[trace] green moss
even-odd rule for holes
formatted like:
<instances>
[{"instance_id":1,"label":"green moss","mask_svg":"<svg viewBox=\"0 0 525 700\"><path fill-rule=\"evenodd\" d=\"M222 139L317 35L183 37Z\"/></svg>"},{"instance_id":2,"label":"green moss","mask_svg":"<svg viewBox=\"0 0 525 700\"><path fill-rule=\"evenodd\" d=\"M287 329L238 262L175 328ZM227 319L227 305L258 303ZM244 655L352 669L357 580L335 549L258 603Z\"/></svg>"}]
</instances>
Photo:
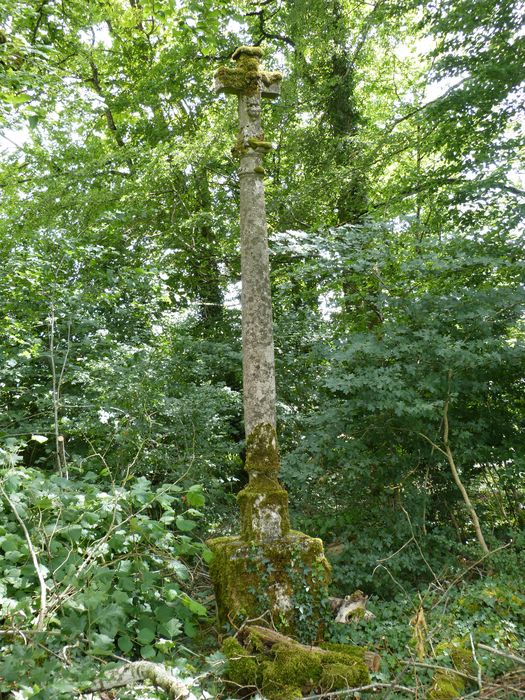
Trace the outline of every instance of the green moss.
<instances>
[{"instance_id":1,"label":"green moss","mask_svg":"<svg viewBox=\"0 0 525 700\"><path fill-rule=\"evenodd\" d=\"M357 673L355 668L346 664L339 663L329 664L323 666L321 680L321 685L325 691L340 690L347 688L356 687L362 685L361 674Z\"/></svg>"},{"instance_id":2,"label":"green moss","mask_svg":"<svg viewBox=\"0 0 525 700\"><path fill-rule=\"evenodd\" d=\"M303 698L302 689L288 685L285 686L282 686L280 690L275 694L271 696L268 696L268 700L292 700L296 699Z\"/></svg>"},{"instance_id":3,"label":"green moss","mask_svg":"<svg viewBox=\"0 0 525 700\"><path fill-rule=\"evenodd\" d=\"M435 674L432 687L429 693L429 700L453 700L460 697L463 693L465 686L464 680L460 677L452 673L440 672Z\"/></svg>"},{"instance_id":4,"label":"green moss","mask_svg":"<svg viewBox=\"0 0 525 700\"><path fill-rule=\"evenodd\" d=\"M288 697L284 694L287 688L300 689L310 689L318 686L322 671L320 654L293 648L288 644L276 644L272 649L274 655L274 662L264 664L262 679L262 692L270 700Z\"/></svg>"},{"instance_id":5,"label":"green moss","mask_svg":"<svg viewBox=\"0 0 525 700\"><path fill-rule=\"evenodd\" d=\"M323 643L319 646L324 649L330 652L323 657L323 675L321 682L323 689L343 689L349 687L356 687L360 685L366 685L369 681L369 672L364 660L364 648L345 644Z\"/></svg>"},{"instance_id":6,"label":"green moss","mask_svg":"<svg viewBox=\"0 0 525 700\"><path fill-rule=\"evenodd\" d=\"M264 84L268 86L282 80L282 73L275 71L271 71L267 72L263 72L261 75Z\"/></svg>"},{"instance_id":7,"label":"green moss","mask_svg":"<svg viewBox=\"0 0 525 700\"><path fill-rule=\"evenodd\" d=\"M250 687L257 687L258 683L258 664L256 658L252 655L233 637L228 637L223 642L221 650L224 655L228 660L227 668L225 674L225 678L236 686L241 688Z\"/></svg>"},{"instance_id":8,"label":"green moss","mask_svg":"<svg viewBox=\"0 0 525 700\"><path fill-rule=\"evenodd\" d=\"M248 138L248 143L253 150L258 150L266 152L272 150L273 146L271 142L266 141L258 139L254 137Z\"/></svg>"},{"instance_id":9,"label":"green moss","mask_svg":"<svg viewBox=\"0 0 525 700\"><path fill-rule=\"evenodd\" d=\"M264 167L260 166L256 166L254 169L254 172L263 175L265 175L266 171Z\"/></svg>"},{"instance_id":10,"label":"green moss","mask_svg":"<svg viewBox=\"0 0 525 700\"><path fill-rule=\"evenodd\" d=\"M321 648L328 651L333 652L334 655L340 655L346 658L346 660L350 662L357 661L362 661L364 657L364 651L362 647L344 644L330 643L325 642L320 644ZM339 659L335 659L336 663Z\"/></svg>"},{"instance_id":11,"label":"green moss","mask_svg":"<svg viewBox=\"0 0 525 700\"><path fill-rule=\"evenodd\" d=\"M288 494L277 481L265 480L263 487L261 478L251 481L246 488L239 492L237 498L240 506L241 520L241 536L247 541L272 541L287 535L289 531Z\"/></svg>"},{"instance_id":12,"label":"green moss","mask_svg":"<svg viewBox=\"0 0 525 700\"><path fill-rule=\"evenodd\" d=\"M300 533L295 533L271 542L248 543L239 537L224 537L208 540L208 545L213 554L210 571L214 586L219 622L237 624L247 619L255 619L269 610L276 625L284 634L297 634L304 640L305 609L308 613L308 632L314 639L322 625L320 601L325 597L330 574L330 567L324 556L322 541ZM299 611L298 600L303 610Z\"/></svg>"},{"instance_id":13,"label":"green moss","mask_svg":"<svg viewBox=\"0 0 525 700\"><path fill-rule=\"evenodd\" d=\"M265 74L260 71L260 58L262 54L260 47L240 47L234 53L232 58L236 61L236 68L231 68L224 66L219 67L215 74L215 78L220 84L220 88L223 92L237 94L255 94L259 88L259 81L263 80L266 85L271 84L267 82L272 74Z\"/></svg>"},{"instance_id":14,"label":"green moss","mask_svg":"<svg viewBox=\"0 0 525 700\"><path fill-rule=\"evenodd\" d=\"M290 641L279 642L270 647L265 644L253 628L245 638L243 647L236 638L230 637L224 640L222 650L228 661L226 678L241 696L247 695L245 689L257 687L267 700L290 700L314 693L321 694L369 684L370 678L364 660L364 649L348 645L336 644L323 644L321 648L299 646Z\"/></svg>"},{"instance_id":15,"label":"green moss","mask_svg":"<svg viewBox=\"0 0 525 700\"><path fill-rule=\"evenodd\" d=\"M468 673L472 670L473 660L472 650L462 647L456 647L450 650L450 657L456 670L466 673Z\"/></svg>"},{"instance_id":16,"label":"green moss","mask_svg":"<svg viewBox=\"0 0 525 700\"><path fill-rule=\"evenodd\" d=\"M232 60L238 60L242 56L248 56L260 58L264 55L264 50L259 46L239 46L235 51L232 56Z\"/></svg>"},{"instance_id":17,"label":"green moss","mask_svg":"<svg viewBox=\"0 0 525 700\"><path fill-rule=\"evenodd\" d=\"M464 692L466 685L465 679L451 671L439 671L434 674L432 687L429 693L429 700L449 700L460 697ZM463 640L459 639L454 639L436 646L436 655L447 654L456 670L462 673L468 673L472 671L473 657L471 649L464 646Z\"/></svg>"},{"instance_id":18,"label":"green moss","mask_svg":"<svg viewBox=\"0 0 525 700\"><path fill-rule=\"evenodd\" d=\"M285 694L290 687L309 693L314 691L321 692L327 692L367 684L370 680L369 674L363 659L363 649L341 645L336 645L342 648L346 648L348 654L340 651L323 654L314 649L310 650L298 648L284 643L275 645L272 649L274 656L273 663L266 662L263 666L262 679L262 693L271 700L292 697Z\"/></svg>"},{"instance_id":19,"label":"green moss","mask_svg":"<svg viewBox=\"0 0 525 700\"><path fill-rule=\"evenodd\" d=\"M247 438L246 449L246 462L245 469L249 472L255 472L266 475L276 476L279 470L280 464L280 458L275 427L268 423L263 423L254 427ZM258 139L249 139L249 142L255 141L259 143Z\"/></svg>"}]
</instances>

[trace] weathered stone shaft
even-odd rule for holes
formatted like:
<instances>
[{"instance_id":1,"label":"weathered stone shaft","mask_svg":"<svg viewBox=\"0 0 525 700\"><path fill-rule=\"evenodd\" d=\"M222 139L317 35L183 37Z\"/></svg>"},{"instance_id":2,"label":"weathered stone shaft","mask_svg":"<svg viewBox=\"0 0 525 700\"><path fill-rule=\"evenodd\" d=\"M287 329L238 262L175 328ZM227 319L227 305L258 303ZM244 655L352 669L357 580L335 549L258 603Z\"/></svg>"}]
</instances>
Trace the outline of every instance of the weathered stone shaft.
<instances>
[{"instance_id":1,"label":"weathered stone shaft","mask_svg":"<svg viewBox=\"0 0 525 700\"><path fill-rule=\"evenodd\" d=\"M220 66L215 75L215 89L219 92L238 95L239 133L234 151L239 158L242 301L243 386L245 429L247 444L245 467L249 474L249 485L238 495L241 512L241 535L247 541L272 541L287 535L289 530L287 493L278 482L279 456L277 440L275 407L276 399L273 330L268 241L265 205L263 156L272 146L265 140L261 122L261 97L274 98L279 95L280 74L264 72L260 68L261 47L240 47L233 55L237 67Z\"/></svg>"},{"instance_id":2,"label":"weathered stone shaft","mask_svg":"<svg viewBox=\"0 0 525 700\"><path fill-rule=\"evenodd\" d=\"M261 148L257 147L258 142L263 143L261 123L261 98L259 90L254 95L239 95L239 121L240 125L239 142L248 145L241 148L239 173L240 181L241 274L242 282L243 375L245 430L248 438L256 426L269 423L275 430L275 404L276 396L272 310L269 271L269 258Z\"/></svg>"}]
</instances>

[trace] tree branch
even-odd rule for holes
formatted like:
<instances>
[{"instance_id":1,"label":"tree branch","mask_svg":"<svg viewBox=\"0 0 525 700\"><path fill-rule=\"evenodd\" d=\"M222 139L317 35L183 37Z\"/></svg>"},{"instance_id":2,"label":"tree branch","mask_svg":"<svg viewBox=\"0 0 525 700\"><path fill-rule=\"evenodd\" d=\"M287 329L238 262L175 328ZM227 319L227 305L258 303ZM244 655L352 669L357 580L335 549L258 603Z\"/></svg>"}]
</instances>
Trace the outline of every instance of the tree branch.
<instances>
[{"instance_id":1,"label":"tree branch","mask_svg":"<svg viewBox=\"0 0 525 700\"><path fill-rule=\"evenodd\" d=\"M0 492L8 503L15 516L15 517L23 531L26 541L38 579L40 588L40 608L37 620L36 627L36 631L42 631L44 627L44 620L46 612L47 600L47 588L42 570L39 563L35 548L31 540L28 529L18 512L15 505L1 484L0 487Z\"/></svg>"},{"instance_id":2,"label":"tree branch","mask_svg":"<svg viewBox=\"0 0 525 700\"><path fill-rule=\"evenodd\" d=\"M458 472L449 442L449 426L448 413L450 394L450 385L452 377L452 370L448 370L448 391L444 406L443 417L443 441L448 462L453 475L454 480L460 491L471 517L479 544L484 552L488 553L489 551L482 532L476 511L462 482Z\"/></svg>"},{"instance_id":3,"label":"tree branch","mask_svg":"<svg viewBox=\"0 0 525 700\"><path fill-rule=\"evenodd\" d=\"M89 688L82 691L82 695L110 690L114 688L128 686L148 680L167 693L168 697L174 700L190 698L192 694L187 684L182 680L178 678L162 665L146 661L131 662L107 673L105 679L98 680Z\"/></svg>"}]
</instances>

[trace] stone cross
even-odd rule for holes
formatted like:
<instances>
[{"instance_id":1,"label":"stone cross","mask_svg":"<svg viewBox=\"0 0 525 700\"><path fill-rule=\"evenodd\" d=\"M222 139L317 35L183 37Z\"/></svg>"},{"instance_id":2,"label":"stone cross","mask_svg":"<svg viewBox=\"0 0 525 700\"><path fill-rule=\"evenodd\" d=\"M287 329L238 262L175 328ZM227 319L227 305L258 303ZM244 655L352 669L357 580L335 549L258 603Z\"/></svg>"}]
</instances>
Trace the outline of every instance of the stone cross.
<instances>
[{"instance_id":1,"label":"stone cross","mask_svg":"<svg viewBox=\"0 0 525 700\"><path fill-rule=\"evenodd\" d=\"M261 99L278 97L281 75L260 70L261 49L257 47L241 47L233 54L236 68L222 67L217 71L215 88L219 92L237 95L240 127L234 153L239 157L241 244L244 409L247 450L246 467L250 482L238 495L241 513L241 534L207 540L214 557L210 566L220 623L239 624L269 614L274 625L286 634L293 634L306 625L302 607L297 608L296 600L306 600L305 606L311 616L308 624L313 626L312 640L322 627L321 602L326 599L331 567L325 559L321 540L290 530L288 514L288 494L278 481L279 459L275 421L275 380L268 242L264 196L263 155L272 148L265 139L261 124Z\"/></svg>"},{"instance_id":2,"label":"stone cross","mask_svg":"<svg viewBox=\"0 0 525 700\"><path fill-rule=\"evenodd\" d=\"M238 96L239 131L233 153L239 157L242 303L243 372L244 417L247 446L246 468L250 477L249 486L240 493L242 536L249 540L271 540L285 535L289 532L287 494L278 482L279 460L276 432L275 404L276 400L273 331L267 228L265 206L263 156L273 147L265 138L261 123L261 98L278 98L280 91L281 73L261 71L260 60L263 53L261 47L239 47L232 56L237 65L233 68L222 66L215 73L215 91Z\"/></svg>"}]
</instances>

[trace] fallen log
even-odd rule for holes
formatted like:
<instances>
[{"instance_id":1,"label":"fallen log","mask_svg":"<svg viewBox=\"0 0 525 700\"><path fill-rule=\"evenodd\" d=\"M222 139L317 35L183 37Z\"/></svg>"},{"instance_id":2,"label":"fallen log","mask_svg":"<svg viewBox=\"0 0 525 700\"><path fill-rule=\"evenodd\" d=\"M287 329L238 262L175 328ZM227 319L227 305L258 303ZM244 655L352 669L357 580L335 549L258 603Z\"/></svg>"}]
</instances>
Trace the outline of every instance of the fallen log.
<instances>
[{"instance_id":1,"label":"fallen log","mask_svg":"<svg viewBox=\"0 0 525 700\"><path fill-rule=\"evenodd\" d=\"M311 646L302 644L285 635L274 630L257 625L248 625L241 630L238 636L241 642L248 638L252 634L269 648L276 644L288 644L294 649L299 649L304 651L317 653L322 655L329 654L330 651L319 646ZM375 652L367 650L363 650L363 659L368 669L373 672L379 672L381 661L379 654Z\"/></svg>"}]
</instances>

